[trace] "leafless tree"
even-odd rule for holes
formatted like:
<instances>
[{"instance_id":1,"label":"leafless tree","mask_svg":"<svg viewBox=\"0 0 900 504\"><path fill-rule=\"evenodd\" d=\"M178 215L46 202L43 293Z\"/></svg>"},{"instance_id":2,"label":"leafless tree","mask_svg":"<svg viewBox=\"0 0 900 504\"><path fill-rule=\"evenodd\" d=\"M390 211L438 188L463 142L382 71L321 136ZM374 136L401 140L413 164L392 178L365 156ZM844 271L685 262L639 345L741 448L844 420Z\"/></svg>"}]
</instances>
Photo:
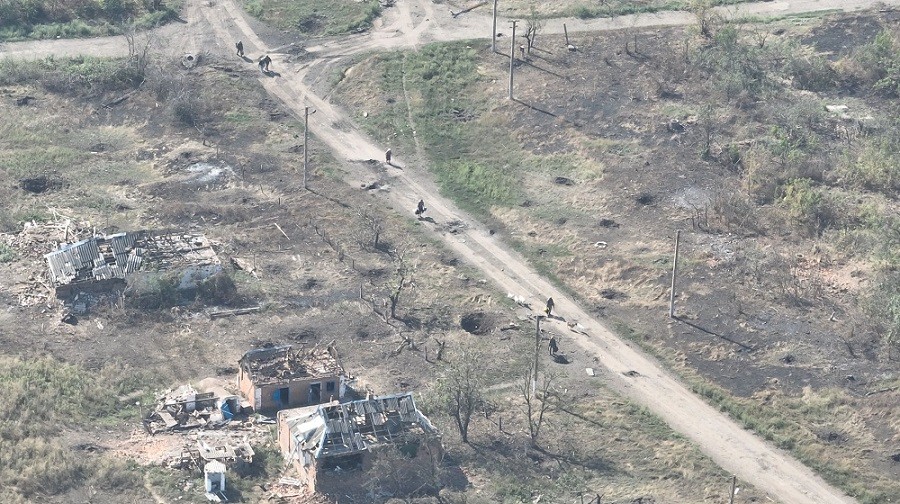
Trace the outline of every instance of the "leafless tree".
<instances>
[{"instance_id":1,"label":"leafless tree","mask_svg":"<svg viewBox=\"0 0 900 504\"><path fill-rule=\"evenodd\" d=\"M410 262L408 255L408 244L405 244L391 250L390 253L395 269L395 273L388 298L390 302L390 318L397 319L396 311L400 301L401 295L405 289L412 286L412 277L414 269L414 265Z\"/></svg>"},{"instance_id":2,"label":"leafless tree","mask_svg":"<svg viewBox=\"0 0 900 504\"><path fill-rule=\"evenodd\" d=\"M535 369L530 365L523 374L520 384L520 391L524 400L523 407L527 422L532 445L536 445L542 427L545 419L545 414L554 407L556 393L553 389L554 376L550 374L544 374L535 390L532 390L532 384L535 380Z\"/></svg>"},{"instance_id":3,"label":"leafless tree","mask_svg":"<svg viewBox=\"0 0 900 504\"><path fill-rule=\"evenodd\" d=\"M526 40L526 54L530 56L532 47L535 45L537 36L542 29L544 24L543 20L538 16L536 10L532 6L530 15L527 21L524 36Z\"/></svg>"},{"instance_id":4,"label":"leafless tree","mask_svg":"<svg viewBox=\"0 0 900 504\"><path fill-rule=\"evenodd\" d=\"M369 242L373 248L377 250L381 244L380 240L385 228L383 219L379 216L374 214L364 207L357 207L356 212L360 219L365 232L369 235L367 240L364 241L360 240L360 245L365 248Z\"/></svg>"},{"instance_id":5,"label":"leafless tree","mask_svg":"<svg viewBox=\"0 0 900 504\"><path fill-rule=\"evenodd\" d=\"M439 381L437 386L439 402L443 412L450 416L455 422L463 442L468 443L468 432L471 419L475 412L482 410L485 402L482 394L484 383L476 354L466 351L449 363L445 374Z\"/></svg>"}]
</instances>

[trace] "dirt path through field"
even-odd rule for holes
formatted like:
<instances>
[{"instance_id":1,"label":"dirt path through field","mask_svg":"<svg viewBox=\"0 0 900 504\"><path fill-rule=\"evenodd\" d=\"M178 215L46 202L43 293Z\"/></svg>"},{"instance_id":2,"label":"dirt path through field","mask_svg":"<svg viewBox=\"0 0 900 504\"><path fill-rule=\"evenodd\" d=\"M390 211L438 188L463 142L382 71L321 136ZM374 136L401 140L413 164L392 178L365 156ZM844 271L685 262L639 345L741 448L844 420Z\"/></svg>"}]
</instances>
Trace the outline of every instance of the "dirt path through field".
<instances>
[{"instance_id":1,"label":"dirt path through field","mask_svg":"<svg viewBox=\"0 0 900 504\"><path fill-rule=\"evenodd\" d=\"M393 168L353 161L381 160L386 146L378 146L358 130L344 112L315 94L306 80L331 67L337 57L375 49L408 48L431 41L468 39L491 33L489 11L468 13L453 19L447 11L435 10L431 0L399 1L397 9L389 9L370 34L326 41L310 49L321 58L293 65L274 53L276 77L258 77L265 89L301 117L307 105L316 110L309 124L318 141L326 143L338 157L349 161L344 179L358 188L386 175L391 189L382 193L385 200L411 215L419 198L426 200L433 223L426 222L445 243L504 290L529 300L536 307L551 295L556 301L556 311L569 322L579 322L585 334L570 333L571 339L597 358L603 367L602 378L613 388L647 407L696 444L719 465L782 502L792 504L831 504L855 502L784 452L769 445L696 396L655 361L616 336L532 269L526 260L488 232L482 225L441 196L427 170L395 155ZM218 54L231 54L233 42L241 39L249 56L267 53L267 45L258 37L232 0L202 2L191 0L187 11L189 34L172 34L175 41L218 45ZM122 50L106 38L95 41L59 41L10 44L0 49L0 56L30 57L79 53L113 55ZM792 2L766 2L729 9L736 15L785 14L818 10L863 8L879 4L900 5L900 0L877 2L858 0L807 0ZM626 27L693 23L694 19L686 13L668 12L656 14L586 21L565 19L569 31L604 30ZM465 223L465 228L454 235L443 231L442 225L452 221ZM562 19L547 23L547 31L562 31Z\"/></svg>"}]
</instances>

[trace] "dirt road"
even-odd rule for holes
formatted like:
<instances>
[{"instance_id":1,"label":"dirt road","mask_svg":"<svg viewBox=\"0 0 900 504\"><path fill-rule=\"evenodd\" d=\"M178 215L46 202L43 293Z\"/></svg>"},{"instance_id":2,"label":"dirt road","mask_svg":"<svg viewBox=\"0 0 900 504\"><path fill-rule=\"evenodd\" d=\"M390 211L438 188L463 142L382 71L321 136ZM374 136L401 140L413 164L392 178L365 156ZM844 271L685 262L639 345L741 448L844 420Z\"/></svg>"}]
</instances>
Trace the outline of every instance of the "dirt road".
<instances>
[{"instance_id":1,"label":"dirt road","mask_svg":"<svg viewBox=\"0 0 900 504\"><path fill-rule=\"evenodd\" d=\"M537 307L550 295L556 300L556 311L570 322L578 321L586 334L570 333L571 339L600 360L604 381L624 395L644 405L693 442L723 468L787 504L831 504L854 502L786 453L767 444L694 395L658 363L619 338L529 267L527 261L441 195L425 169L395 156L394 162L405 169L389 168L390 191L381 193L393 204L412 213L419 198L426 200L432 218L439 223L457 220L467 223L467 228L456 234L443 233L438 225L434 230L450 248L480 270L503 290L524 297ZM287 59L272 53L279 76L258 78L265 89L300 116L307 105L318 111L309 120L316 138L330 146L338 157L350 161L382 159L384 149L361 133L344 112L313 93L309 81L341 56L379 48L412 48L428 41L467 39L490 33L490 13L470 13L454 19L444 11L435 12L431 0L401 1L382 18L370 33L328 41L309 49L321 58L299 64L283 63ZM231 54L233 41L242 40L248 56L269 52L264 42L256 35L232 0L200 4L199 0L190 0L187 14L189 36L180 39L186 44L201 37L205 44L217 44L219 54ZM635 26L674 25L695 22L688 13L665 13L596 20L554 20L547 23L547 31L562 31L563 21L570 31L603 30ZM107 55L121 54L109 38L96 41L58 41L11 44L1 49L0 56L29 57L80 52ZM734 16L793 13L819 10L863 8L877 3L863 0L807 0L792 2L768 2L748 4L725 11ZM347 163L346 182L359 187L380 176L363 163ZM880 4L900 5L900 0L888 0Z\"/></svg>"}]
</instances>

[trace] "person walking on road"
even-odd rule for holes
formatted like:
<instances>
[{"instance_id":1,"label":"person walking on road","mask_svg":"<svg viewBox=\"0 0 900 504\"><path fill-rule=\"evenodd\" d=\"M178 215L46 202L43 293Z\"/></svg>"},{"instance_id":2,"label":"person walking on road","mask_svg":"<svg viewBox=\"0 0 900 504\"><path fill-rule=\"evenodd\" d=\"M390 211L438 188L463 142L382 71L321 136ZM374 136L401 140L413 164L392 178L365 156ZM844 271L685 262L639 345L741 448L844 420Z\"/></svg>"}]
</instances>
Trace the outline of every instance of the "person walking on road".
<instances>
[{"instance_id":1,"label":"person walking on road","mask_svg":"<svg viewBox=\"0 0 900 504\"><path fill-rule=\"evenodd\" d=\"M420 199L417 206L415 213L420 219L422 218L424 213L427 209L424 204L424 200Z\"/></svg>"},{"instance_id":2,"label":"person walking on road","mask_svg":"<svg viewBox=\"0 0 900 504\"><path fill-rule=\"evenodd\" d=\"M553 300L551 296L547 301L546 304L545 312L547 317L551 317L551 314L553 309L555 305Z\"/></svg>"},{"instance_id":3,"label":"person walking on road","mask_svg":"<svg viewBox=\"0 0 900 504\"><path fill-rule=\"evenodd\" d=\"M243 57L244 55L244 50L243 46L242 41L238 41L236 44L236 48L237 52L236 53L239 57Z\"/></svg>"},{"instance_id":4,"label":"person walking on road","mask_svg":"<svg viewBox=\"0 0 900 504\"><path fill-rule=\"evenodd\" d=\"M555 338L555 336L551 336L549 342L548 346L549 350L549 354L554 357L558 351L559 350L557 342Z\"/></svg>"},{"instance_id":5,"label":"person walking on road","mask_svg":"<svg viewBox=\"0 0 900 504\"><path fill-rule=\"evenodd\" d=\"M392 151L389 147L385 152L385 155L386 163L390 165L391 164L392 156Z\"/></svg>"}]
</instances>

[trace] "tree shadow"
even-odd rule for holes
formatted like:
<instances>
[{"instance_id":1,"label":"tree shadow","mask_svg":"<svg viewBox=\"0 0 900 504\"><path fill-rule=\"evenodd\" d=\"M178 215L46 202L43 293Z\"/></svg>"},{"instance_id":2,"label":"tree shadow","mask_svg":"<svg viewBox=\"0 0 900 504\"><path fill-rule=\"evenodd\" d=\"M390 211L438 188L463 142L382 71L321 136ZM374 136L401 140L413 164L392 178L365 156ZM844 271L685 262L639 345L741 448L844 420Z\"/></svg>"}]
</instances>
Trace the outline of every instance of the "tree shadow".
<instances>
[{"instance_id":1,"label":"tree shadow","mask_svg":"<svg viewBox=\"0 0 900 504\"><path fill-rule=\"evenodd\" d=\"M733 339L728 336L718 333L700 326L680 317L676 316L675 319L680 322L709 335L715 336L723 340L727 341L744 349L750 351L754 349L746 344L740 342Z\"/></svg>"},{"instance_id":2,"label":"tree shadow","mask_svg":"<svg viewBox=\"0 0 900 504\"><path fill-rule=\"evenodd\" d=\"M534 450L554 460L576 466L586 470L594 471L607 474L614 474L616 470L613 462L604 459L597 456L582 455L574 452L569 454L557 453L539 446L535 446Z\"/></svg>"}]
</instances>

